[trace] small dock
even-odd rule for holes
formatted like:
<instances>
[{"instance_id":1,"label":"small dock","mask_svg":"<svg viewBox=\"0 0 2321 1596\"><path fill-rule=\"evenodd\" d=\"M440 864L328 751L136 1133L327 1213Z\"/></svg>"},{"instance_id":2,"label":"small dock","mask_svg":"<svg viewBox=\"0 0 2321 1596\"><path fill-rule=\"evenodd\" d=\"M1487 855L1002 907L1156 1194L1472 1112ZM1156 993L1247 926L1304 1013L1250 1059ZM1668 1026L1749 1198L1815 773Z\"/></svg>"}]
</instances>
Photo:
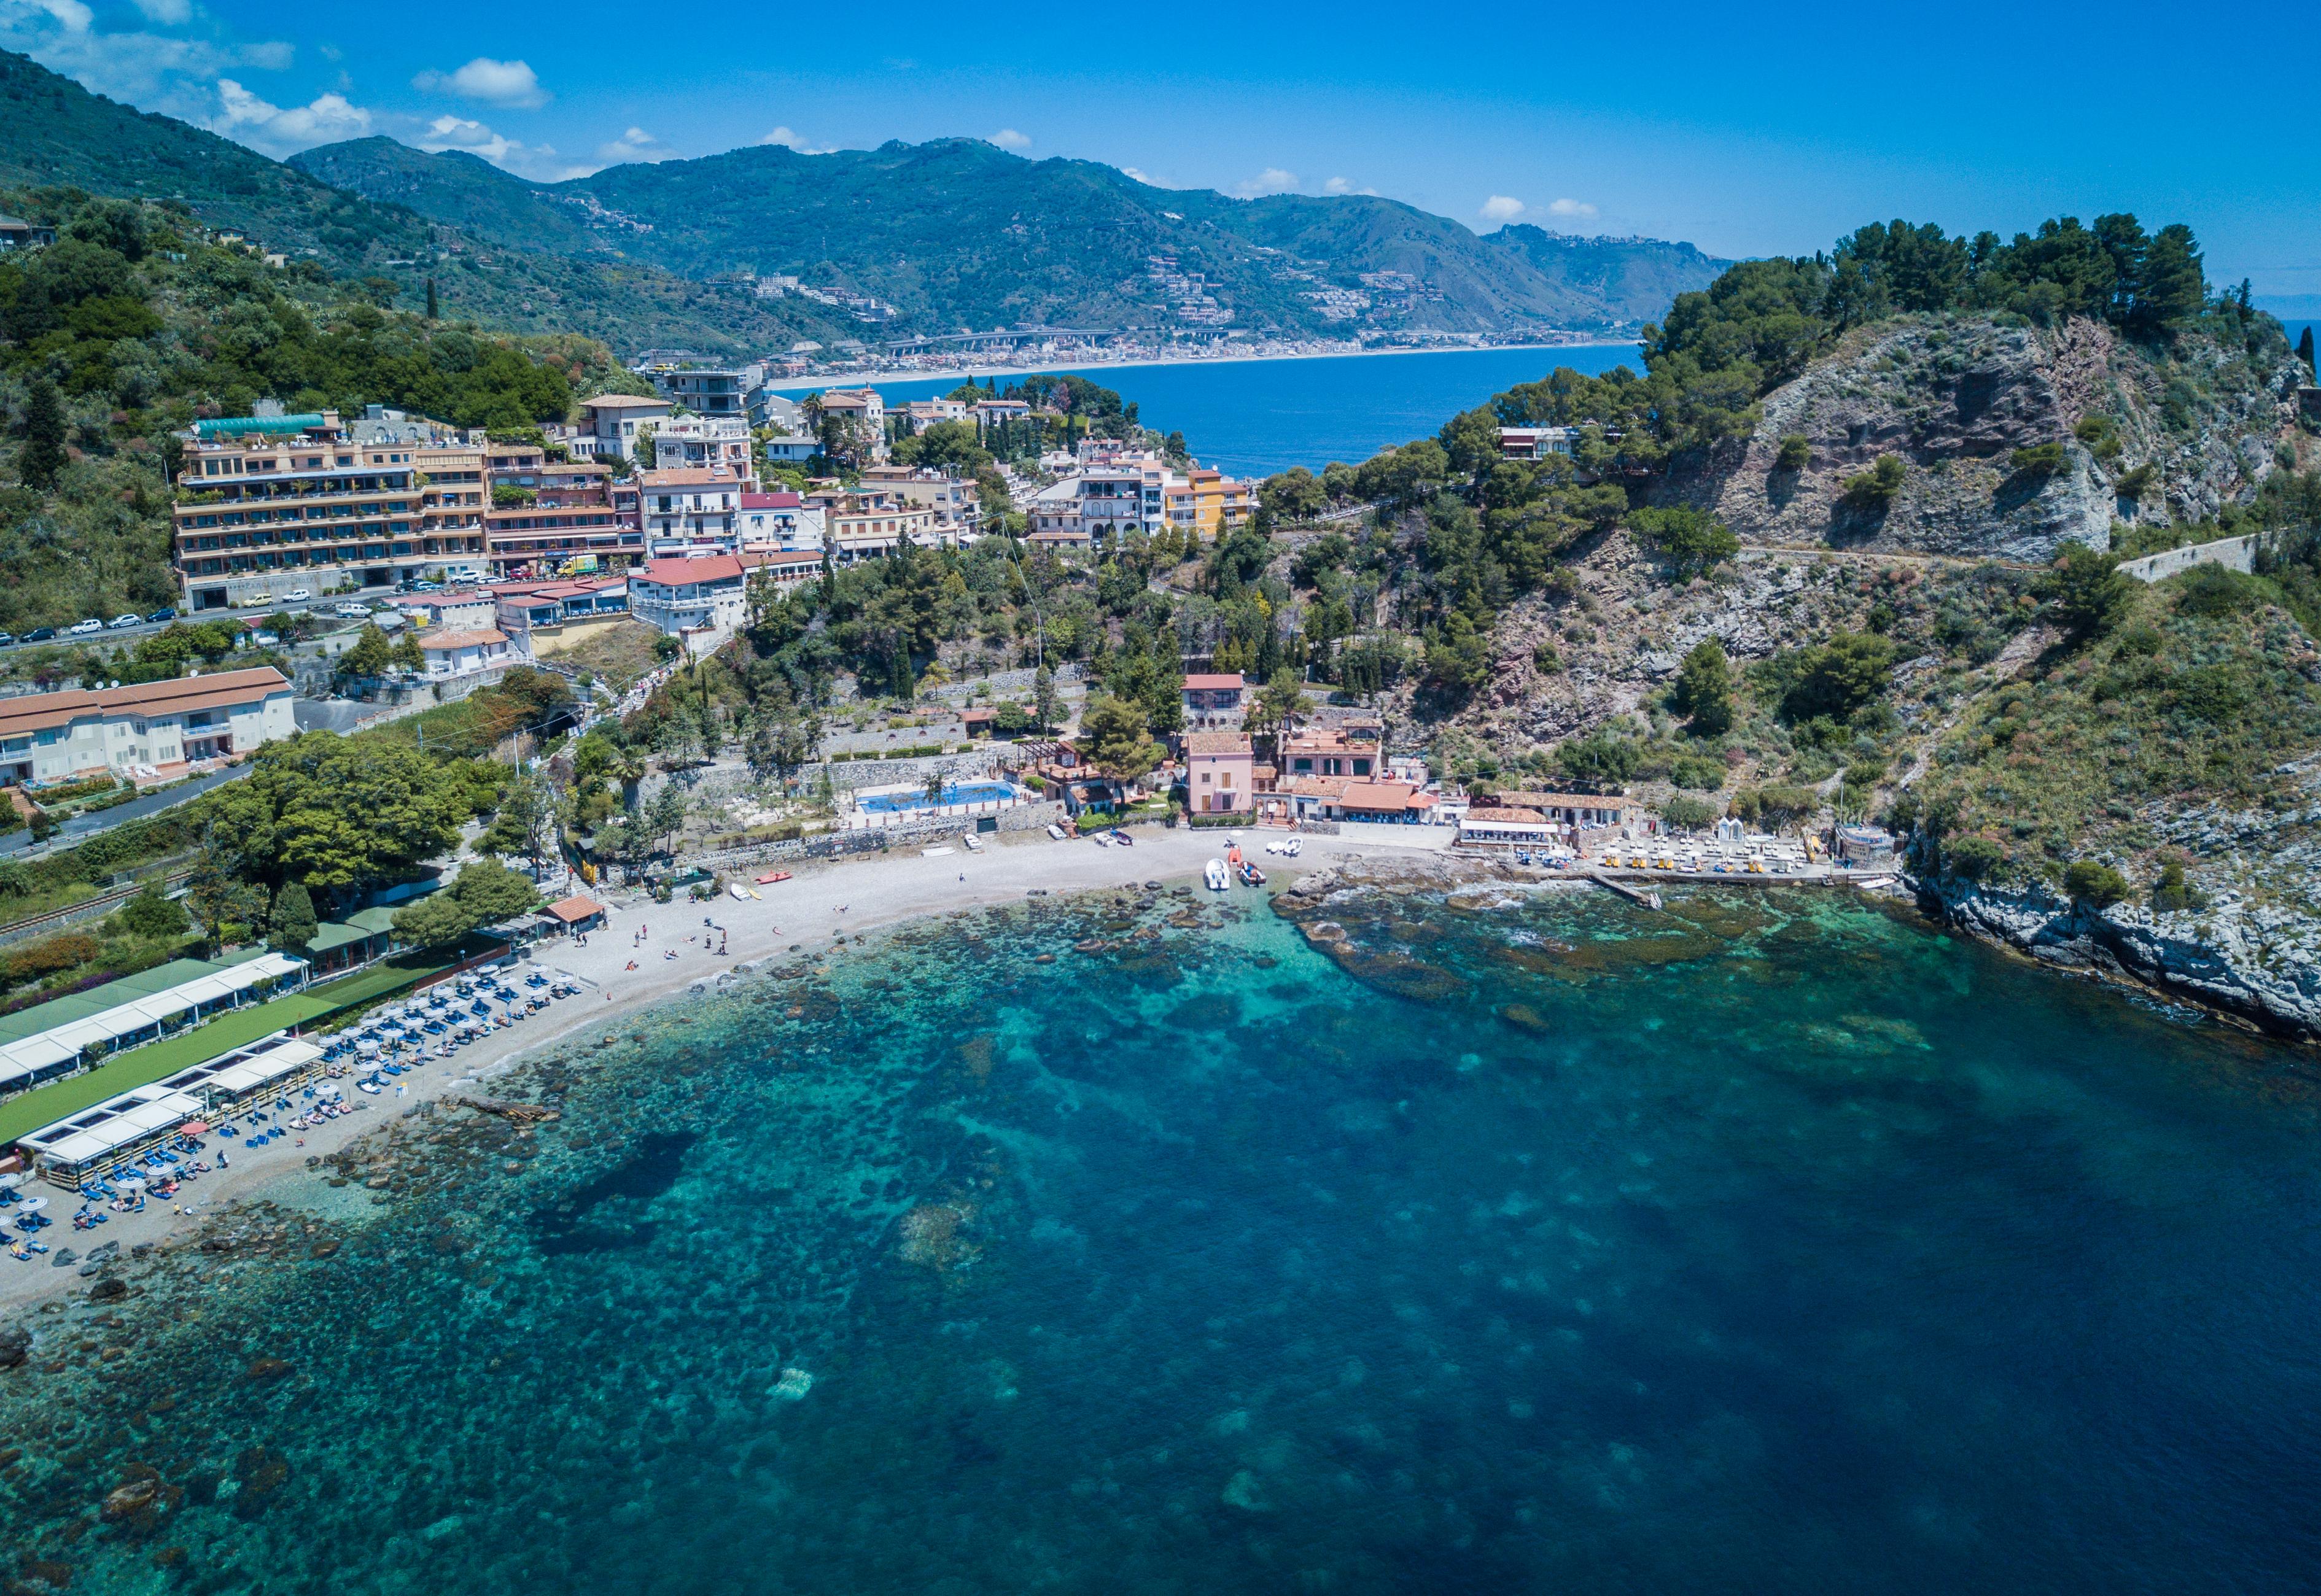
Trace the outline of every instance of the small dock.
<instances>
[{"instance_id":1,"label":"small dock","mask_svg":"<svg viewBox=\"0 0 2321 1596\"><path fill-rule=\"evenodd\" d=\"M1657 911L1664 907L1662 897L1657 891L1617 880L1594 870L1583 872L1587 878L1616 894L1646 908Z\"/></svg>"}]
</instances>

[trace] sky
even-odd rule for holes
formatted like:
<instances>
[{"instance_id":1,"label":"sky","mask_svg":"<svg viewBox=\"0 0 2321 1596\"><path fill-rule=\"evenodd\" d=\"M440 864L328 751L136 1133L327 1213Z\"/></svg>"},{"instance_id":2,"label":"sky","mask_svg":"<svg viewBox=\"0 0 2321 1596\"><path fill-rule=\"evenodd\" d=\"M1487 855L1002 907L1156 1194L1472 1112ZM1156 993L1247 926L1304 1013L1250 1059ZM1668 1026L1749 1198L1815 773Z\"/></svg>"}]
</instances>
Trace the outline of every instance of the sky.
<instances>
[{"instance_id":1,"label":"sky","mask_svg":"<svg viewBox=\"0 0 2321 1596\"><path fill-rule=\"evenodd\" d=\"M2188 221L2207 247L2210 276L2276 295L2321 294L2321 167L2306 86L2321 41L2321 5L2250 4L2220 15L2179 6L1960 3L1947 7L1511 6L1181 4L1129 8L881 4L844 10L739 5L670 8L401 0L390 8L287 0L0 0L0 41L118 100L185 118L271 154L379 133L426 149L466 148L522 176L556 181L618 162L693 157L769 141L812 151L950 136L984 137L1028 159L1093 159L1162 186L1227 192L1380 193L1486 231L1514 220L1570 231L1684 239L1726 258L1814 251L1864 222L1898 217L2009 234L2050 215L2133 211L2151 224Z\"/></svg>"}]
</instances>

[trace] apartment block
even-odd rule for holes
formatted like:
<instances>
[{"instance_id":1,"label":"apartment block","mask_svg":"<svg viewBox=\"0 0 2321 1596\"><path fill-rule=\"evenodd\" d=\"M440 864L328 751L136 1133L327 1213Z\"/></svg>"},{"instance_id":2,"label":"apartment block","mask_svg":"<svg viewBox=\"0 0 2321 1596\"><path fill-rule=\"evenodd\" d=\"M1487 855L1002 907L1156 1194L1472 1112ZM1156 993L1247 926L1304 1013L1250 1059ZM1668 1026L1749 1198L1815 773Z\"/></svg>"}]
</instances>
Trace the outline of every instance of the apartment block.
<instances>
[{"instance_id":1,"label":"apartment block","mask_svg":"<svg viewBox=\"0 0 2321 1596\"><path fill-rule=\"evenodd\" d=\"M644 540L639 527L616 502L611 467L590 461L553 460L537 444L493 444L487 449L493 503L485 513L489 564L496 577L520 577L621 569L644 558Z\"/></svg>"},{"instance_id":2,"label":"apartment block","mask_svg":"<svg viewBox=\"0 0 2321 1596\"><path fill-rule=\"evenodd\" d=\"M188 611L217 610L305 591L313 594L479 572L486 554L487 465L484 451L460 433L406 418L369 418L349 428L334 412L202 420L187 432L173 512L173 551Z\"/></svg>"},{"instance_id":3,"label":"apartment block","mask_svg":"<svg viewBox=\"0 0 2321 1596\"><path fill-rule=\"evenodd\" d=\"M145 783L178 777L203 762L249 752L260 745L296 735L291 684L270 667L118 687L34 694L0 701L0 782L36 786L109 773Z\"/></svg>"}]
</instances>

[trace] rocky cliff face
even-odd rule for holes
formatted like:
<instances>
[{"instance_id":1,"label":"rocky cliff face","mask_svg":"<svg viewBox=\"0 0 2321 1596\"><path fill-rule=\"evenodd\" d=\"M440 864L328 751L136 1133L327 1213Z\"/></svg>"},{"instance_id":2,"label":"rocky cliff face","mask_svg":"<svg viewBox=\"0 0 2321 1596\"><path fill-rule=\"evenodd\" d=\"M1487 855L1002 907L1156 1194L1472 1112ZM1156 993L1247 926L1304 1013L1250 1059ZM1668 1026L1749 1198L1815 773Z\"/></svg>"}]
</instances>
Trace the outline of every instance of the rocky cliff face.
<instances>
[{"instance_id":1,"label":"rocky cliff face","mask_svg":"<svg viewBox=\"0 0 2321 1596\"><path fill-rule=\"evenodd\" d=\"M1892 321L1855 332L1798 378L1767 395L1755 433L1671 476L1656 497L1713 511L1745 542L1926 552L2045 563L2066 540L2107 549L2115 520L2200 521L2248 493L2272 469L2276 443L2293 433L2298 367L2289 359L2272 369L2206 340L2188 337L2165 356L2121 340L2104 324L2078 320L2051 330L1964 316ZM1910 467L1899 494L1883 509L1848 504L1843 484L1887 454ZM2103 461L2072 435L2083 416L2109 416L2121 448ZM2012 451L2053 441L2064 445L2064 467L2046 476L2014 470ZM1800 470L1778 467L1780 440L1792 435L1809 440L1810 461ZM2150 464L2154 481L2139 500L2115 493L2122 476Z\"/></svg>"},{"instance_id":2,"label":"rocky cliff face","mask_svg":"<svg viewBox=\"0 0 2321 1596\"><path fill-rule=\"evenodd\" d=\"M2307 1041L2321 1039L2321 951L2315 947L2315 923L2300 915L2229 894L2203 911L2162 914L2127 904L2100 911L2059 900L2043 892L1998 893L1943 878L1920 883L1921 902L1959 928L2056 966L2138 982L2162 994L2229 1013L2271 1033Z\"/></svg>"}]
</instances>

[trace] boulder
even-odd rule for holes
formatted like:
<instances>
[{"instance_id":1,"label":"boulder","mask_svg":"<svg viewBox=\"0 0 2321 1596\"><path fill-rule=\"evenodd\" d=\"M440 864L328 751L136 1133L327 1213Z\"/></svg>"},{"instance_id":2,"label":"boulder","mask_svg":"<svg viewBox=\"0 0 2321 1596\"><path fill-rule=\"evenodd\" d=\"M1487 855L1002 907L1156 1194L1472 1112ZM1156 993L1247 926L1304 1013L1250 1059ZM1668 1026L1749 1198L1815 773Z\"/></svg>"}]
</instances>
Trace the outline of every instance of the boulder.
<instances>
[{"instance_id":1,"label":"boulder","mask_svg":"<svg viewBox=\"0 0 2321 1596\"><path fill-rule=\"evenodd\" d=\"M16 1367L27 1360L32 1342L32 1332L20 1327L0 1328L0 1369Z\"/></svg>"}]
</instances>

